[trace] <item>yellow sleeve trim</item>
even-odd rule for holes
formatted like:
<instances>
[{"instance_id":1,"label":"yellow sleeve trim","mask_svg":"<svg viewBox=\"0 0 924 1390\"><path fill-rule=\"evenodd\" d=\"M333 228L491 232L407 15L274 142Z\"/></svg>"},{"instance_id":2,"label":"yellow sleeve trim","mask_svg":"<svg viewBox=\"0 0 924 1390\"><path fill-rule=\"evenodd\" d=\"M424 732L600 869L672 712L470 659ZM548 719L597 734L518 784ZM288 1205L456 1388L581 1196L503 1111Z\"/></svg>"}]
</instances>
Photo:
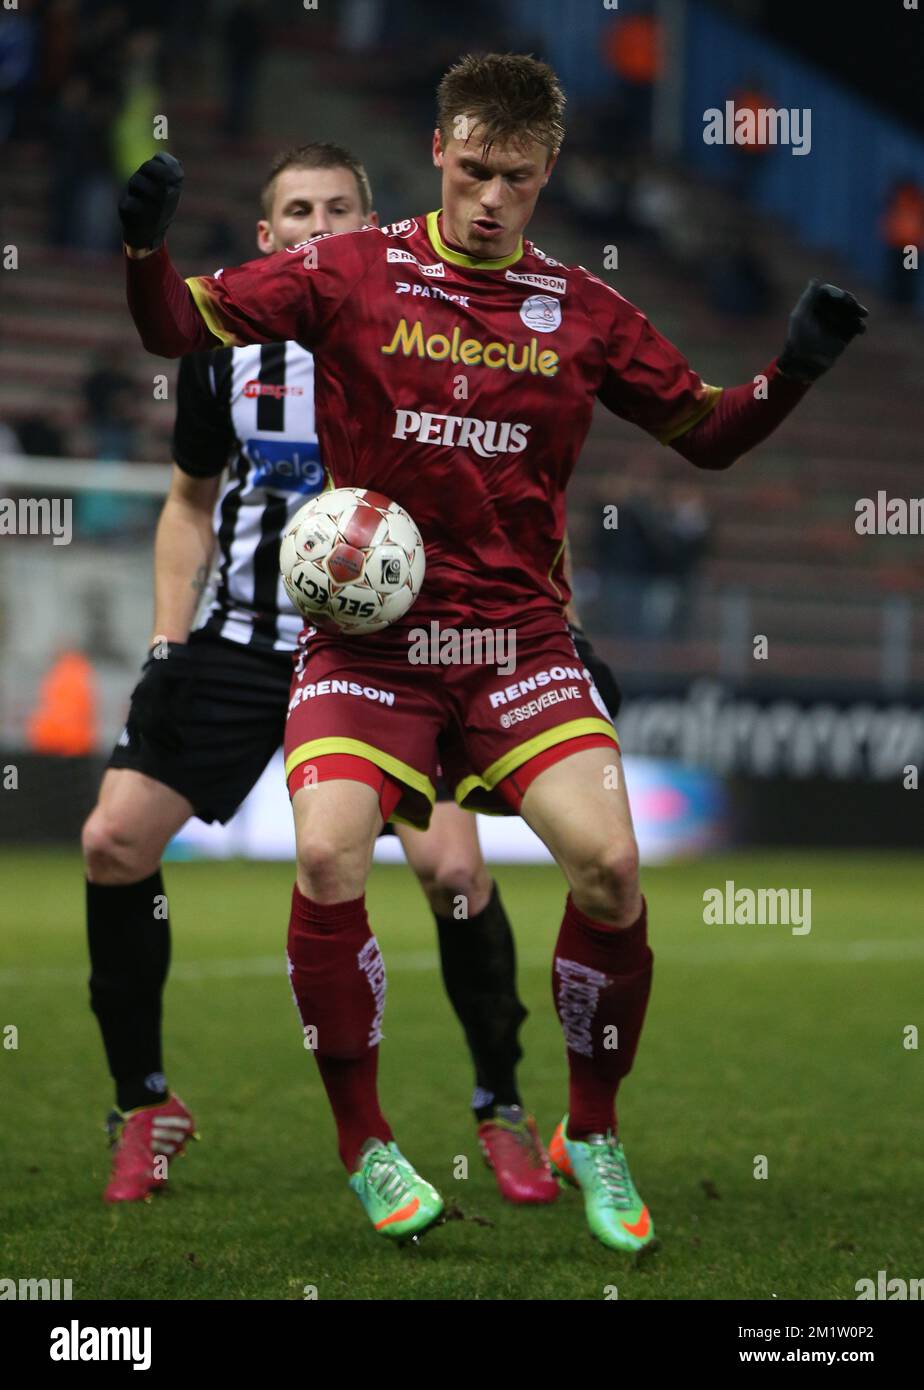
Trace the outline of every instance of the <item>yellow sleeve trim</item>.
<instances>
[{"instance_id":1,"label":"yellow sleeve trim","mask_svg":"<svg viewBox=\"0 0 924 1390\"><path fill-rule=\"evenodd\" d=\"M238 345L234 336L223 329L213 307L211 300L202 283L202 277L190 277L185 281L199 312L210 332L226 347L232 347Z\"/></svg>"},{"instance_id":2,"label":"yellow sleeve trim","mask_svg":"<svg viewBox=\"0 0 924 1390\"><path fill-rule=\"evenodd\" d=\"M694 426L713 410L722 394L724 388L706 385L706 398L694 412L680 424L671 427L666 431L654 436L663 445L669 444Z\"/></svg>"}]
</instances>

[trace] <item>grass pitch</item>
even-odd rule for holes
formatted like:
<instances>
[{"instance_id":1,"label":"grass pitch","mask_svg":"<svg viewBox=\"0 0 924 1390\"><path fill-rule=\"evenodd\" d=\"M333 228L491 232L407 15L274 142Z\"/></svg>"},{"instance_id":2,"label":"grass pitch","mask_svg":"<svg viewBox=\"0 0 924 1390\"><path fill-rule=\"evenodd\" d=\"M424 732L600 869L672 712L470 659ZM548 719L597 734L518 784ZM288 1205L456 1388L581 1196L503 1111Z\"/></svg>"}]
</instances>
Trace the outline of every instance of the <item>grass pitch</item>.
<instances>
[{"instance_id":1,"label":"grass pitch","mask_svg":"<svg viewBox=\"0 0 924 1390\"><path fill-rule=\"evenodd\" d=\"M251 1299L322 1299L603 1299L615 1284L620 1299L853 1299L860 1278L921 1276L921 1230L924 1223L924 1075L910 1026L922 1027L921 865L908 855L733 855L644 873L656 963L652 1001L636 1065L620 1096L620 1126L637 1184L650 1206L663 1248L639 1267L589 1239L579 1197L569 1190L549 1209L505 1206L479 1156L467 1104L473 1079L461 1034L440 987L433 924L414 880L405 868L376 867L367 896L390 976L380 1074L383 1104L403 1151L443 1192L454 1218L411 1249L395 1249L373 1234L337 1160L329 1111L290 998L283 957L291 878L289 865L177 863L165 870L175 944L166 1000L166 1063L169 1079L193 1110L204 1140L172 1166L170 1190L150 1204L110 1209L99 1200L109 1163L101 1126L112 1096L95 1020L88 1010L81 865L76 854L8 851L0 855L0 895L6 924L0 944L0 1026L3 1099L0 1276L72 1279L74 1298ZM566 1104L563 1043L550 1001L549 966L564 894L557 870L530 866L496 870L520 950L520 991L531 1015L523 1029L522 1092L547 1138ZM704 926L702 893L728 879L740 886L812 888L812 931L795 937L786 926Z\"/></svg>"}]
</instances>

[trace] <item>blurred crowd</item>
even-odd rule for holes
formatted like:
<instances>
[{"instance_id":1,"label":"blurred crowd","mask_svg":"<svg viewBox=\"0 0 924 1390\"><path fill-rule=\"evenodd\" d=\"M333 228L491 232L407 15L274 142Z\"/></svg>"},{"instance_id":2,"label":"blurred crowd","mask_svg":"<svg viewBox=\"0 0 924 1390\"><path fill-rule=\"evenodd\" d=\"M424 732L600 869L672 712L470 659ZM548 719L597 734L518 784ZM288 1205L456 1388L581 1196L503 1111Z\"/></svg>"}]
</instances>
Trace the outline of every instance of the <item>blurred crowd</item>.
<instances>
[{"instance_id":1,"label":"blurred crowd","mask_svg":"<svg viewBox=\"0 0 924 1390\"><path fill-rule=\"evenodd\" d=\"M180 0L162 0L155 6L136 0L17 0L16 9L0 9L0 147L9 140L39 140L46 148L51 174L47 234L50 245L80 252L109 253L119 248L115 206L120 186L150 153L155 119L165 111L164 93L192 82L207 34L219 36L224 89L221 132L229 142L245 138L252 128L258 85L269 34L267 7L256 0L199 0L191 6Z\"/></svg>"}]
</instances>

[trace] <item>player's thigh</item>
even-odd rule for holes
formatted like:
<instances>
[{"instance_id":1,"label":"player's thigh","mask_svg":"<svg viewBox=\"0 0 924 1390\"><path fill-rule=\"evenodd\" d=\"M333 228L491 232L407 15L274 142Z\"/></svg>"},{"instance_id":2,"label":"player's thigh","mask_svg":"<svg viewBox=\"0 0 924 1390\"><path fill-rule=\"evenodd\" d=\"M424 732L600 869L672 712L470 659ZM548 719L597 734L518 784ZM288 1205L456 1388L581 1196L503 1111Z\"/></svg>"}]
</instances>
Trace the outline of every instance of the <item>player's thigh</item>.
<instances>
[{"instance_id":1,"label":"player's thigh","mask_svg":"<svg viewBox=\"0 0 924 1390\"><path fill-rule=\"evenodd\" d=\"M520 813L549 849L573 886L583 879L603 875L623 881L628 887L637 883L638 853L620 753L616 747L591 747L567 755L567 743L561 748L565 756L538 774L524 792Z\"/></svg>"},{"instance_id":2,"label":"player's thigh","mask_svg":"<svg viewBox=\"0 0 924 1390\"><path fill-rule=\"evenodd\" d=\"M153 873L159 865L165 846L194 812L191 803L174 789L140 772L125 768L108 768L103 777L96 806L83 827L82 844L90 880L130 882Z\"/></svg>"}]
</instances>

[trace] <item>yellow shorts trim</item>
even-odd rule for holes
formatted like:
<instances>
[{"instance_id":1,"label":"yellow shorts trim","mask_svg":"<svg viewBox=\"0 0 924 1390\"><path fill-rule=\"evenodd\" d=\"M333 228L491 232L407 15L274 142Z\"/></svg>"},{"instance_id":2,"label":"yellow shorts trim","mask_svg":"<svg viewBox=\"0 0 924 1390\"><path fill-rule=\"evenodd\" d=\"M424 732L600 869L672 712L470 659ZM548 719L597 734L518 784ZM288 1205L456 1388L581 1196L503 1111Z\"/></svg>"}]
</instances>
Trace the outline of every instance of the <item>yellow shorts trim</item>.
<instances>
[{"instance_id":1,"label":"yellow shorts trim","mask_svg":"<svg viewBox=\"0 0 924 1390\"><path fill-rule=\"evenodd\" d=\"M239 345L236 337L222 328L214 309L210 298L202 283L202 277L189 277L185 282L191 294L199 312L210 332L226 347Z\"/></svg>"},{"instance_id":2,"label":"yellow shorts trim","mask_svg":"<svg viewBox=\"0 0 924 1390\"><path fill-rule=\"evenodd\" d=\"M667 445L691 429L713 410L722 394L724 388L709 385L705 385L706 397L699 407L687 418L681 423L654 437L663 445Z\"/></svg>"},{"instance_id":3,"label":"yellow shorts trim","mask_svg":"<svg viewBox=\"0 0 924 1390\"><path fill-rule=\"evenodd\" d=\"M348 737L330 736L307 742L295 748L285 761L285 775L287 780L295 769L312 758L334 753L350 754L366 759L426 799L431 809L436 799L436 790L429 778L407 764L384 751L362 741Z\"/></svg>"},{"instance_id":4,"label":"yellow shorts trim","mask_svg":"<svg viewBox=\"0 0 924 1390\"><path fill-rule=\"evenodd\" d=\"M614 726L602 718L584 717L549 729L508 751L493 763L480 775L471 775L463 779L455 789L455 799L461 806L469 794L477 788L490 792L507 776L538 754L561 743L593 733L609 735L618 751L621 747Z\"/></svg>"}]
</instances>

